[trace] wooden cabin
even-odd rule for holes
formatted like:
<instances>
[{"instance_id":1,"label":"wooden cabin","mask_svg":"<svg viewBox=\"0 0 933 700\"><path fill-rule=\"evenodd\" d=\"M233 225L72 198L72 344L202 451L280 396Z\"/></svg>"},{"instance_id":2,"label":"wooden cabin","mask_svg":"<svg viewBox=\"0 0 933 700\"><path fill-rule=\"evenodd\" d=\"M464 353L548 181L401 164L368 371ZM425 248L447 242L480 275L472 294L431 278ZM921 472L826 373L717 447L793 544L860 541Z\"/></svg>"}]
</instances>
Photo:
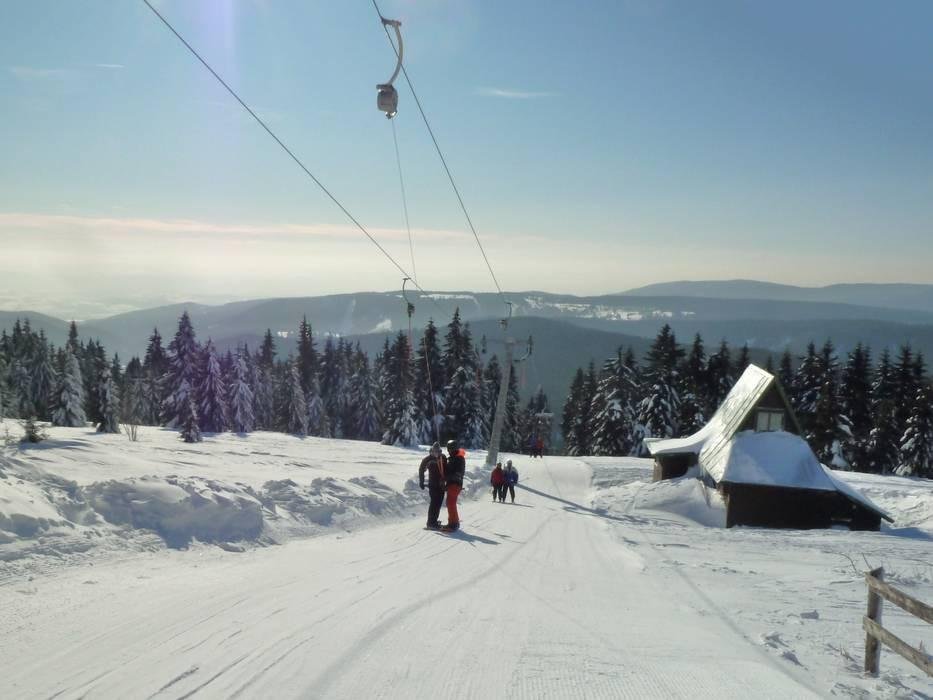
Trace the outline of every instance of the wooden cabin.
<instances>
[{"instance_id":1,"label":"wooden cabin","mask_svg":"<svg viewBox=\"0 0 933 700\"><path fill-rule=\"evenodd\" d=\"M834 476L832 471L821 464L803 438L798 421L777 378L755 365L749 365L709 422L695 434L684 438L648 441L647 447L654 460L654 480L682 477L692 466L698 466L698 477L720 492L726 505L727 527L735 525L795 528L822 528L841 525L860 530L878 530L882 519L891 520L889 516L861 494Z\"/></svg>"}]
</instances>

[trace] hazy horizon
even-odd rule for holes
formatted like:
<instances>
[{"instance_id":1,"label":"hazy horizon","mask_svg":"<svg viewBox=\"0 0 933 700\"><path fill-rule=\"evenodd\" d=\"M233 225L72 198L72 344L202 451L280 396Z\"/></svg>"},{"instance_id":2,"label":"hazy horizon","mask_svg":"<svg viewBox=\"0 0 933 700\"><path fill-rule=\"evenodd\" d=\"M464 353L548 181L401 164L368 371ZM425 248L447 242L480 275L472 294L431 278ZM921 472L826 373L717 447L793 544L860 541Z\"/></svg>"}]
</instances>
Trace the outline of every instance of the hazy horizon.
<instances>
[{"instance_id":1,"label":"hazy horizon","mask_svg":"<svg viewBox=\"0 0 933 700\"><path fill-rule=\"evenodd\" d=\"M569 24L565 9L527 2L481 4L386 0L381 11L402 21L406 62L501 287L595 296L669 280L749 278L805 286L850 282L933 283L933 43L928 41L933 5L913 0L891 6L840 2L751 5L602 0L575 8ZM7 163L0 180L0 307L70 308L83 316L171 301L318 295L400 287L402 276L284 154L142 4L94 0L78 4L40 0L4 7L0 31L1 146ZM495 285L449 185L406 85L400 80L397 129L412 229L412 245L405 226L391 127L375 107L375 88L394 68L394 57L370 3L159 0L158 8L247 100L408 273L426 289L495 291Z\"/></svg>"}]
</instances>

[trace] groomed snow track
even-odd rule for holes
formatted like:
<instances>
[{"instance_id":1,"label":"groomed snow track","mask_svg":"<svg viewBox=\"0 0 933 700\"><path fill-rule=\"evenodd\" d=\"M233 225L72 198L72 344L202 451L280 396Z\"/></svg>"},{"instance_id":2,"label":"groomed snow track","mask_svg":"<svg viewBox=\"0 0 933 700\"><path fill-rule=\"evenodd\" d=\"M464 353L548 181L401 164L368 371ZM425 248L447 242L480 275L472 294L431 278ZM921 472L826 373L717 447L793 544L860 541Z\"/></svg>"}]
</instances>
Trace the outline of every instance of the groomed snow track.
<instances>
[{"instance_id":1,"label":"groomed snow track","mask_svg":"<svg viewBox=\"0 0 933 700\"><path fill-rule=\"evenodd\" d=\"M209 547L149 554L95 567L69 568L38 581L0 587L0 653L4 698L357 698L779 698L821 697L808 676L749 641L713 607L705 607L687 576L655 576L662 555L651 548L626 548L624 529L637 527L636 517L607 515L588 508L589 467L568 457L526 462L516 504L495 504L488 495L463 503L464 532L452 536L423 530L419 519L235 554Z\"/></svg>"}]
</instances>

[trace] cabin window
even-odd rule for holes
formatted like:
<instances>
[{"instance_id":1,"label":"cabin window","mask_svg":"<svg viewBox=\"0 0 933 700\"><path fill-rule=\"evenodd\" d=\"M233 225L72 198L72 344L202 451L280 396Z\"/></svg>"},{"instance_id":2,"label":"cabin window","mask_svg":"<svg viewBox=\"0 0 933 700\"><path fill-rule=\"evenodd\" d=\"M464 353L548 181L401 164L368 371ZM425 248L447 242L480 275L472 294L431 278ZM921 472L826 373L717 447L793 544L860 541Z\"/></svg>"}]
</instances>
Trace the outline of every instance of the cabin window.
<instances>
[{"instance_id":1,"label":"cabin window","mask_svg":"<svg viewBox=\"0 0 933 700\"><path fill-rule=\"evenodd\" d=\"M784 411L779 411L759 410L757 414L757 419L756 432L765 432L782 431L784 428Z\"/></svg>"}]
</instances>

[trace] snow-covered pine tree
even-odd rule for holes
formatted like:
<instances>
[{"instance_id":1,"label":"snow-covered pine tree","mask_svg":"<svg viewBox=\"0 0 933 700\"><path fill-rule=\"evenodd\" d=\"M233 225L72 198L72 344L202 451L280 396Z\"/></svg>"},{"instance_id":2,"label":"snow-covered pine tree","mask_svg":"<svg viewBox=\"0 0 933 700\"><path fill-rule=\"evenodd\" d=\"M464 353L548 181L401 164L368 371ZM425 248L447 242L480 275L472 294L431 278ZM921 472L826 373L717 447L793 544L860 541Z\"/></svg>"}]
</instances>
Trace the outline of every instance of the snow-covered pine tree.
<instances>
[{"instance_id":1,"label":"snow-covered pine tree","mask_svg":"<svg viewBox=\"0 0 933 700\"><path fill-rule=\"evenodd\" d=\"M677 391L679 381L678 365L684 354L683 349L677 345L675 335L666 323L654 341L646 357L646 366L644 374L644 384L646 392L638 408L637 423L645 429L641 444L634 446L639 455L647 454L643 439L647 437L667 438L677 436L679 429L677 421L680 411L680 397Z\"/></svg>"},{"instance_id":2,"label":"snow-covered pine tree","mask_svg":"<svg viewBox=\"0 0 933 700\"><path fill-rule=\"evenodd\" d=\"M342 382L341 363L341 355L332 337L327 336L320 361L321 365L319 375L321 395L327 419L334 437L338 437L342 435L340 408L340 398L339 394Z\"/></svg>"},{"instance_id":3,"label":"snow-covered pine tree","mask_svg":"<svg viewBox=\"0 0 933 700\"><path fill-rule=\"evenodd\" d=\"M410 386L395 400L393 410L395 414L394 420L382 438L382 444L404 447L413 447L419 444L421 433L413 391ZM469 442L466 446L471 446Z\"/></svg>"},{"instance_id":4,"label":"snow-covered pine tree","mask_svg":"<svg viewBox=\"0 0 933 700\"><path fill-rule=\"evenodd\" d=\"M103 346L94 340L89 340L85 348L82 364L82 373L85 383L85 410L89 421L98 425L103 419L103 408L100 403L101 394L99 390L99 383L102 372L109 371L109 366Z\"/></svg>"},{"instance_id":5,"label":"snow-covered pine tree","mask_svg":"<svg viewBox=\"0 0 933 700\"><path fill-rule=\"evenodd\" d=\"M561 423L561 431L564 441L564 449L567 454L573 455L578 454L578 446L576 442L577 433L575 426L578 420L578 411L584 392L585 376L582 368L578 368L571 383L570 389L562 410Z\"/></svg>"},{"instance_id":6,"label":"snow-covered pine tree","mask_svg":"<svg viewBox=\"0 0 933 700\"><path fill-rule=\"evenodd\" d=\"M747 342L740 348L738 356L735 362L735 370L736 376L740 376L751 363L750 352Z\"/></svg>"},{"instance_id":7,"label":"snow-covered pine tree","mask_svg":"<svg viewBox=\"0 0 933 700\"><path fill-rule=\"evenodd\" d=\"M249 383L249 371L244 353L238 353L234 360L233 373L233 378L229 391L229 403L230 427L235 432L241 434L249 433L254 429L255 421L253 403L254 399L252 390Z\"/></svg>"},{"instance_id":8,"label":"snow-covered pine tree","mask_svg":"<svg viewBox=\"0 0 933 700\"><path fill-rule=\"evenodd\" d=\"M482 419L480 401L480 387L475 372L461 365L455 372L446 389L446 405L445 438L456 438L465 448L478 448L484 446L484 427Z\"/></svg>"},{"instance_id":9,"label":"snow-covered pine tree","mask_svg":"<svg viewBox=\"0 0 933 700\"><path fill-rule=\"evenodd\" d=\"M414 374L407 334L399 332L384 358L386 378L385 396L386 400L384 418L387 426L382 437L383 444L396 444L400 430L408 431L407 420L414 420L417 424L417 410L407 404L408 400L414 401L413 382Z\"/></svg>"},{"instance_id":10,"label":"snow-covered pine tree","mask_svg":"<svg viewBox=\"0 0 933 700\"><path fill-rule=\"evenodd\" d=\"M708 357L706 372L706 389L703 393L701 403L704 415L712 416L728 394L736 380L731 358L731 353L727 341L723 339L718 350Z\"/></svg>"},{"instance_id":11,"label":"snow-covered pine tree","mask_svg":"<svg viewBox=\"0 0 933 700\"><path fill-rule=\"evenodd\" d=\"M487 436L491 435L492 428L498 401L498 396L502 378L502 371L499 361L498 356L494 354L490 358L483 370L483 379L480 398L481 412L484 424L484 432ZM503 446L502 450L512 450Z\"/></svg>"},{"instance_id":12,"label":"snow-covered pine tree","mask_svg":"<svg viewBox=\"0 0 933 700\"><path fill-rule=\"evenodd\" d=\"M297 365L290 357L284 366L284 380L282 386L282 392L284 400L284 431L302 437L306 436L308 432L308 411L307 400L301 386L301 380Z\"/></svg>"},{"instance_id":13,"label":"snow-covered pine tree","mask_svg":"<svg viewBox=\"0 0 933 700\"><path fill-rule=\"evenodd\" d=\"M600 383L594 404L593 455L616 456L627 455L631 450L631 444L634 415L632 407L632 393L634 389L630 367L626 366L623 355L621 345L615 356L608 359L604 364L600 379Z\"/></svg>"},{"instance_id":14,"label":"snow-covered pine tree","mask_svg":"<svg viewBox=\"0 0 933 700\"><path fill-rule=\"evenodd\" d=\"M180 438L187 443L199 442L202 440L194 397L194 392L191 387L187 385L187 380L182 378L182 383L175 391L177 411L176 415L180 433Z\"/></svg>"},{"instance_id":15,"label":"snow-covered pine tree","mask_svg":"<svg viewBox=\"0 0 933 700\"><path fill-rule=\"evenodd\" d=\"M30 372L31 382L31 395L36 416L42 420L49 420L54 392L57 382L57 378L48 342L43 331L40 330L34 346Z\"/></svg>"},{"instance_id":16,"label":"snow-covered pine tree","mask_svg":"<svg viewBox=\"0 0 933 700\"><path fill-rule=\"evenodd\" d=\"M121 419L124 424L135 426L145 422L144 418L147 411L147 400L143 366L138 357L133 357L127 366L124 376L124 389L121 394Z\"/></svg>"},{"instance_id":17,"label":"snow-covered pine tree","mask_svg":"<svg viewBox=\"0 0 933 700\"><path fill-rule=\"evenodd\" d=\"M274 380L272 368L260 362L255 368L254 409L255 427L259 430L274 430L276 426L275 407Z\"/></svg>"},{"instance_id":18,"label":"snow-covered pine tree","mask_svg":"<svg viewBox=\"0 0 933 700\"><path fill-rule=\"evenodd\" d=\"M886 474L890 473L897 467L899 456L900 438L903 434L898 432L895 422L896 387L889 351L885 348L882 353L874 375L871 392L871 403L873 420L867 446L868 470L873 473Z\"/></svg>"},{"instance_id":19,"label":"snow-covered pine tree","mask_svg":"<svg viewBox=\"0 0 933 700\"><path fill-rule=\"evenodd\" d=\"M140 422L149 425L159 425L161 418L162 406L168 385L166 374L168 367L167 358L162 343L162 339L157 328L154 328L149 340L143 362L142 378L145 400L139 416Z\"/></svg>"},{"instance_id":20,"label":"snow-covered pine tree","mask_svg":"<svg viewBox=\"0 0 933 700\"><path fill-rule=\"evenodd\" d=\"M417 349L415 365L415 396L419 417L424 428L420 439L422 443L429 444L439 439L445 412L444 391L446 377L438 340L438 331L432 319L430 318Z\"/></svg>"},{"instance_id":21,"label":"snow-covered pine tree","mask_svg":"<svg viewBox=\"0 0 933 700\"><path fill-rule=\"evenodd\" d=\"M196 398L198 407L199 425L202 432L211 433L225 432L229 421L227 400L228 390L224 384L221 366L211 339L209 339L201 352L200 370L198 378Z\"/></svg>"},{"instance_id":22,"label":"snow-covered pine tree","mask_svg":"<svg viewBox=\"0 0 933 700\"><path fill-rule=\"evenodd\" d=\"M86 422L84 408L83 383L79 363L73 352L69 351L66 354L66 362L64 372L60 379L55 402L56 406L52 416L52 424L57 426L74 427L83 427Z\"/></svg>"},{"instance_id":23,"label":"snow-covered pine tree","mask_svg":"<svg viewBox=\"0 0 933 700\"><path fill-rule=\"evenodd\" d=\"M680 385L678 391L680 398L680 409L678 417L679 431L681 435L691 435L700 429L706 423L706 417L704 409L704 388L709 382L707 375L707 360L701 336L697 333L688 355L681 369L680 376Z\"/></svg>"},{"instance_id":24,"label":"snow-covered pine tree","mask_svg":"<svg viewBox=\"0 0 933 700\"><path fill-rule=\"evenodd\" d=\"M895 404L894 420L898 434L902 436L907 428L907 424L914 412L914 403L918 394L919 384L915 368L915 359L912 347L908 344L901 347L893 367L893 375L895 386L895 394L897 398Z\"/></svg>"},{"instance_id":25,"label":"snow-covered pine tree","mask_svg":"<svg viewBox=\"0 0 933 700\"><path fill-rule=\"evenodd\" d=\"M805 436L812 430L813 419L820 393L824 383L825 372L820 356L815 349L815 345L811 340L807 347L806 353L800 360L791 388L791 400Z\"/></svg>"},{"instance_id":26,"label":"snow-covered pine tree","mask_svg":"<svg viewBox=\"0 0 933 700\"><path fill-rule=\"evenodd\" d=\"M854 471L869 471L868 443L873 424L870 375L871 363L871 351L858 343L852 351L848 353L846 364L842 372L839 391L839 400L842 414L848 418L852 434L843 438L843 455Z\"/></svg>"},{"instance_id":27,"label":"snow-covered pine tree","mask_svg":"<svg viewBox=\"0 0 933 700\"><path fill-rule=\"evenodd\" d=\"M187 420L190 412L187 403L189 398L193 401L197 400L195 388L197 384L200 349L195 339L195 332L187 311L184 311L179 320L178 329L168 348L167 369L164 382L165 396L162 406L162 422L169 427L181 427L182 412ZM195 403L194 413L197 417L197 408Z\"/></svg>"},{"instance_id":28,"label":"snow-covered pine tree","mask_svg":"<svg viewBox=\"0 0 933 700\"><path fill-rule=\"evenodd\" d=\"M368 441L380 439L380 419L376 396L376 389L372 375L369 369L368 358L364 355L356 362L356 370L351 380L350 386L351 400L354 408L353 413L356 419L355 432L357 439ZM311 407L309 399L309 413Z\"/></svg>"},{"instance_id":29,"label":"snow-covered pine tree","mask_svg":"<svg viewBox=\"0 0 933 700\"><path fill-rule=\"evenodd\" d=\"M331 431L330 426L322 398L317 375L312 375L310 390L306 395L308 411L308 416L309 434L318 437L331 437ZM377 428L373 435L379 436L378 424ZM374 436L369 439L376 439Z\"/></svg>"},{"instance_id":30,"label":"snow-covered pine tree","mask_svg":"<svg viewBox=\"0 0 933 700\"><path fill-rule=\"evenodd\" d=\"M267 329L260 348L258 363L260 366L271 369L275 361L276 347L271 329Z\"/></svg>"},{"instance_id":31,"label":"snow-covered pine tree","mask_svg":"<svg viewBox=\"0 0 933 700\"><path fill-rule=\"evenodd\" d=\"M831 374L827 374L818 396L817 402L806 438L820 461L831 468L847 470L851 468L843 453L843 444L852 437L849 419L843 414L838 400L835 382Z\"/></svg>"},{"instance_id":32,"label":"snow-covered pine tree","mask_svg":"<svg viewBox=\"0 0 933 700\"><path fill-rule=\"evenodd\" d=\"M10 372L10 377L9 381L12 398L13 414L21 418L31 418L34 414L32 391L32 382L26 364L22 359L14 358Z\"/></svg>"},{"instance_id":33,"label":"snow-covered pine tree","mask_svg":"<svg viewBox=\"0 0 933 700\"><path fill-rule=\"evenodd\" d=\"M297 344L297 362L303 390L306 394L310 391L313 377L317 374L319 360L313 337L312 326L304 315L299 326Z\"/></svg>"},{"instance_id":34,"label":"snow-covered pine tree","mask_svg":"<svg viewBox=\"0 0 933 700\"><path fill-rule=\"evenodd\" d=\"M777 373L777 377L785 393L789 394L792 392L794 384L794 376L793 359L789 349L786 347L781 356Z\"/></svg>"},{"instance_id":35,"label":"snow-covered pine tree","mask_svg":"<svg viewBox=\"0 0 933 700\"><path fill-rule=\"evenodd\" d=\"M105 367L99 377L98 392L99 396L98 401L101 418L97 426L97 433L120 433L120 398L109 367Z\"/></svg>"},{"instance_id":36,"label":"snow-covered pine tree","mask_svg":"<svg viewBox=\"0 0 933 700\"><path fill-rule=\"evenodd\" d=\"M930 387L926 381L921 381L913 405L912 412L907 423L907 427L901 440L899 452L899 464L896 471L897 475L908 476L933 477L933 406Z\"/></svg>"}]
</instances>

